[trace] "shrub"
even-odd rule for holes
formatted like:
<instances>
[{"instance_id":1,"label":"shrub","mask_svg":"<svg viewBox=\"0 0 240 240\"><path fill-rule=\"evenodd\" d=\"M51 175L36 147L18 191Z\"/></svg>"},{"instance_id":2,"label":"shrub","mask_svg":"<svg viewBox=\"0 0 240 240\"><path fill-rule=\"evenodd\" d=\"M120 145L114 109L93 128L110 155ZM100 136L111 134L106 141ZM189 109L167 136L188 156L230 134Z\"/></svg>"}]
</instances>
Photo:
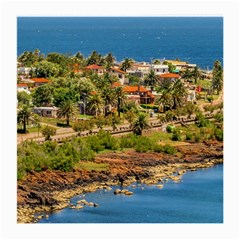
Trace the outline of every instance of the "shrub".
<instances>
[{"instance_id":1,"label":"shrub","mask_svg":"<svg viewBox=\"0 0 240 240\"><path fill-rule=\"evenodd\" d=\"M207 99L210 103L213 101L213 97L212 96L208 96Z\"/></svg>"},{"instance_id":2,"label":"shrub","mask_svg":"<svg viewBox=\"0 0 240 240\"><path fill-rule=\"evenodd\" d=\"M163 146L156 143L156 144L153 145L153 151L159 153L164 152L164 147Z\"/></svg>"},{"instance_id":3,"label":"shrub","mask_svg":"<svg viewBox=\"0 0 240 240\"><path fill-rule=\"evenodd\" d=\"M46 127L45 125L42 129L42 133L45 138L46 141L51 139L51 135L52 136L56 135L56 128L51 126L46 125Z\"/></svg>"},{"instance_id":4,"label":"shrub","mask_svg":"<svg viewBox=\"0 0 240 240\"><path fill-rule=\"evenodd\" d=\"M97 136L89 136L87 139L87 143L88 143L90 147L93 151L98 153L99 152L103 150L104 150L104 146L102 144L99 140L99 137Z\"/></svg>"},{"instance_id":5,"label":"shrub","mask_svg":"<svg viewBox=\"0 0 240 240\"><path fill-rule=\"evenodd\" d=\"M133 148L135 146L137 138L136 135L132 134L127 134L129 135L123 136L120 138L120 147L121 149L126 148Z\"/></svg>"},{"instance_id":6,"label":"shrub","mask_svg":"<svg viewBox=\"0 0 240 240\"><path fill-rule=\"evenodd\" d=\"M175 154L176 153L176 149L172 146L168 144L166 144L166 146L165 144L163 148L165 153L171 154Z\"/></svg>"},{"instance_id":7,"label":"shrub","mask_svg":"<svg viewBox=\"0 0 240 240\"><path fill-rule=\"evenodd\" d=\"M174 129L173 132L171 139L174 141L181 141L181 133L179 129Z\"/></svg>"},{"instance_id":8,"label":"shrub","mask_svg":"<svg viewBox=\"0 0 240 240\"><path fill-rule=\"evenodd\" d=\"M143 136L139 136L135 145L134 148L137 152L147 152L152 150L153 142L150 138Z\"/></svg>"},{"instance_id":9,"label":"shrub","mask_svg":"<svg viewBox=\"0 0 240 240\"><path fill-rule=\"evenodd\" d=\"M186 133L186 140L193 140L194 137L192 132L188 131Z\"/></svg>"},{"instance_id":10,"label":"shrub","mask_svg":"<svg viewBox=\"0 0 240 240\"><path fill-rule=\"evenodd\" d=\"M195 133L194 136L195 142L201 142L202 140L202 135L199 133Z\"/></svg>"},{"instance_id":11,"label":"shrub","mask_svg":"<svg viewBox=\"0 0 240 240\"><path fill-rule=\"evenodd\" d=\"M167 125L166 130L168 133L172 133L174 131L175 127L174 125Z\"/></svg>"},{"instance_id":12,"label":"shrub","mask_svg":"<svg viewBox=\"0 0 240 240\"><path fill-rule=\"evenodd\" d=\"M219 128L216 128L214 134L217 140L219 141L223 141L223 130Z\"/></svg>"}]
</instances>

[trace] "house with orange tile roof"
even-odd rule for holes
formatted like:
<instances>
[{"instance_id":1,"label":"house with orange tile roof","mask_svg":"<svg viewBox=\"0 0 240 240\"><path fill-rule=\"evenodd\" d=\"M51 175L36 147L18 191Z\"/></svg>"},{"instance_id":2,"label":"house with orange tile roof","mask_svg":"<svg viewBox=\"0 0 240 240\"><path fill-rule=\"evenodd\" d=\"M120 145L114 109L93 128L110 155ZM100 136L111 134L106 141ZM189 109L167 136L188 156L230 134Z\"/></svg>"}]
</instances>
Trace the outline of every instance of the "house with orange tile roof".
<instances>
[{"instance_id":1,"label":"house with orange tile roof","mask_svg":"<svg viewBox=\"0 0 240 240\"><path fill-rule=\"evenodd\" d=\"M44 78L32 78L29 80L33 81L35 87L42 86L40 85L48 84L50 81L48 79Z\"/></svg>"},{"instance_id":2,"label":"house with orange tile roof","mask_svg":"<svg viewBox=\"0 0 240 240\"><path fill-rule=\"evenodd\" d=\"M28 93L30 93L29 90L28 84L24 83L19 83L21 84L17 84L17 91L20 92L24 91Z\"/></svg>"},{"instance_id":3,"label":"house with orange tile roof","mask_svg":"<svg viewBox=\"0 0 240 240\"><path fill-rule=\"evenodd\" d=\"M103 67L96 64L91 64L93 65L90 65L85 68L87 71L91 71L100 76L104 74L105 71Z\"/></svg>"},{"instance_id":4,"label":"house with orange tile roof","mask_svg":"<svg viewBox=\"0 0 240 240\"><path fill-rule=\"evenodd\" d=\"M151 91L147 90L145 87L141 86L124 86L123 89L127 96L129 100L132 100L139 103L146 104L151 104L153 103L155 98Z\"/></svg>"},{"instance_id":5,"label":"house with orange tile roof","mask_svg":"<svg viewBox=\"0 0 240 240\"><path fill-rule=\"evenodd\" d=\"M109 74L112 76L116 76L118 78L122 85L130 83L129 82L128 78L126 78L127 72L123 71L118 68L114 67L111 67L110 71L109 69Z\"/></svg>"},{"instance_id":6,"label":"house with orange tile roof","mask_svg":"<svg viewBox=\"0 0 240 240\"><path fill-rule=\"evenodd\" d=\"M180 75L179 74L171 73L165 73L160 75L160 80L164 79L168 79L172 81L174 81L180 78Z\"/></svg>"}]
</instances>

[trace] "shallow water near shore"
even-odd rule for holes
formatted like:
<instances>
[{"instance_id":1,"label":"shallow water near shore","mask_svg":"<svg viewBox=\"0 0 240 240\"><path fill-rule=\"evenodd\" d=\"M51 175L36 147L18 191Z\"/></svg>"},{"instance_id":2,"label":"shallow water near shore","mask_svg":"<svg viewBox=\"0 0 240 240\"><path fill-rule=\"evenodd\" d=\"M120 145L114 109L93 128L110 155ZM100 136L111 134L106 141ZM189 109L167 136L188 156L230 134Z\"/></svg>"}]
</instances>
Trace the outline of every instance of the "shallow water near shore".
<instances>
[{"instance_id":1,"label":"shallow water near shore","mask_svg":"<svg viewBox=\"0 0 240 240\"><path fill-rule=\"evenodd\" d=\"M127 196L122 194L116 195L112 192L116 189L121 187L115 185L110 191L105 189L99 190L93 193L82 194L72 198L71 201L75 206L78 200L84 199L88 202L98 203L98 207L88 206L78 210L67 208L52 214L47 218L42 219L37 223L223 223L223 165L220 164L213 167L205 169L199 169L193 172L190 171L183 175L181 182L177 183L170 180L164 184L163 188L159 189L155 184L150 186L134 183L125 188L133 192L133 195Z\"/></svg>"}]
</instances>

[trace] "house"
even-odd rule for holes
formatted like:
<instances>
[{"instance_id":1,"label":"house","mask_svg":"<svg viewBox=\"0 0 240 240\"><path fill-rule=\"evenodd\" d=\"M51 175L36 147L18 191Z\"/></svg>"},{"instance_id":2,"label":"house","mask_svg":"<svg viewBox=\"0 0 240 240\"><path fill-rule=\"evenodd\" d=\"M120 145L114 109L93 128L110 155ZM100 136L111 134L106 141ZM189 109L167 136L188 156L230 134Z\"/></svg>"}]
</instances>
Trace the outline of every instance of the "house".
<instances>
[{"instance_id":1,"label":"house","mask_svg":"<svg viewBox=\"0 0 240 240\"><path fill-rule=\"evenodd\" d=\"M32 78L29 80L33 81L35 87L36 87L46 84L50 82L48 79L42 78Z\"/></svg>"},{"instance_id":2,"label":"house","mask_svg":"<svg viewBox=\"0 0 240 240\"><path fill-rule=\"evenodd\" d=\"M154 98L155 98L153 94L148 90L142 86L124 86L123 89L127 96L129 100L132 100L139 103L146 104L152 104L154 102Z\"/></svg>"},{"instance_id":3,"label":"house","mask_svg":"<svg viewBox=\"0 0 240 240\"><path fill-rule=\"evenodd\" d=\"M196 91L194 90L188 90L187 97L187 101L196 101Z\"/></svg>"},{"instance_id":4,"label":"house","mask_svg":"<svg viewBox=\"0 0 240 240\"><path fill-rule=\"evenodd\" d=\"M25 83L19 83L21 84L17 84L17 91L20 92L24 91L28 93L30 93L29 90L29 88L27 84Z\"/></svg>"},{"instance_id":5,"label":"house","mask_svg":"<svg viewBox=\"0 0 240 240\"><path fill-rule=\"evenodd\" d=\"M160 75L160 80L168 79L172 81L175 81L180 78L180 75L175 73L165 73Z\"/></svg>"},{"instance_id":6,"label":"house","mask_svg":"<svg viewBox=\"0 0 240 240\"><path fill-rule=\"evenodd\" d=\"M92 65L90 65L85 68L87 71L91 71L100 76L104 74L104 68L101 66L94 64Z\"/></svg>"},{"instance_id":7,"label":"house","mask_svg":"<svg viewBox=\"0 0 240 240\"><path fill-rule=\"evenodd\" d=\"M33 112L39 115L39 116L46 117L51 117L56 118L57 116L57 114L58 108L54 106L52 107L35 107L33 108Z\"/></svg>"},{"instance_id":8,"label":"house","mask_svg":"<svg viewBox=\"0 0 240 240\"><path fill-rule=\"evenodd\" d=\"M136 76L143 79L148 73L149 75L150 69L150 65L148 63L142 62L144 63L134 63L127 71L128 74L134 76Z\"/></svg>"},{"instance_id":9,"label":"house","mask_svg":"<svg viewBox=\"0 0 240 240\"><path fill-rule=\"evenodd\" d=\"M114 67L111 67L111 68L109 72L110 75L112 76L116 76L118 78L122 85L127 84L129 83L129 79L127 77L126 79L127 72L123 71L118 68Z\"/></svg>"},{"instance_id":10,"label":"house","mask_svg":"<svg viewBox=\"0 0 240 240\"><path fill-rule=\"evenodd\" d=\"M168 73L168 65L157 64L153 64L151 67L153 71L154 71L156 75L160 75L164 73Z\"/></svg>"},{"instance_id":11,"label":"house","mask_svg":"<svg viewBox=\"0 0 240 240\"><path fill-rule=\"evenodd\" d=\"M21 75L21 74L24 75L29 75L29 74L31 71L32 69L33 71L37 68L25 67L20 67L18 68L17 69L17 73Z\"/></svg>"}]
</instances>

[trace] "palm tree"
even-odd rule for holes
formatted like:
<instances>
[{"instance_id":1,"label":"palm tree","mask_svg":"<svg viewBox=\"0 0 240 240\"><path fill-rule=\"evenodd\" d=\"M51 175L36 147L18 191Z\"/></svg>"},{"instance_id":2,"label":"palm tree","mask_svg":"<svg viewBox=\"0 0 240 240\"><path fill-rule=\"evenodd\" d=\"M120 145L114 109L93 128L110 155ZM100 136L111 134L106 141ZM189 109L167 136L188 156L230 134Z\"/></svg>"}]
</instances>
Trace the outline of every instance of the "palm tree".
<instances>
[{"instance_id":1,"label":"palm tree","mask_svg":"<svg viewBox=\"0 0 240 240\"><path fill-rule=\"evenodd\" d=\"M99 94L97 93L95 94L91 94L93 95L88 96L87 101L87 107L90 111L94 110L95 114L96 117L100 111L101 113L101 109L103 104L103 100Z\"/></svg>"},{"instance_id":2,"label":"palm tree","mask_svg":"<svg viewBox=\"0 0 240 240\"><path fill-rule=\"evenodd\" d=\"M134 134L137 135L142 135L142 131L145 129L149 129L150 127L149 123L148 125L147 115L141 113L141 114L138 115L136 120L133 122L132 127L131 125Z\"/></svg>"},{"instance_id":3,"label":"palm tree","mask_svg":"<svg viewBox=\"0 0 240 240\"><path fill-rule=\"evenodd\" d=\"M126 97L125 92L124 92L122 87L116 87L115 90L115 95L117 99L117 108L119 118L120 116L120 108L123 107L124 103L125 103Z\"/></svg>"},{"instance_id":4,"label":"palm tree","mask_svg":"<svg viewBox=\"0 0 240 240\"><path fill-rule=\"evenodd\" d=\"M172 87L171 93L173 97L173 109L175 109L179 107L182 107L185 101L186 101L187 93L187 92L182 82L179 79L175 81Z\"/></svg>"},{"instance_id":5,"label":"palm tree","mask_svg":"<svg viewBox=\"0 0 240 240\"><path fill-rule=\"evenodd\" d=\"M134 60L129 58L125 58L120 67L121 70L125 71L133 65L134 61Z\"/></svg>"},{"instance_id":6,"label":"palm tree","mask_svg":"<svg viewBox=\"0 0 240 240\"><path fill-rule=\"evenodd\" d=\"M147 86L151 86L151 91L152 89L153 91L154 85L155 87L158 82L158 78L155 73L153 69L151 69L149 74L148 74L144 80L144 84Z\"/></svg>"},{"instance_id":7,"label":"palm tree","mask_svg":"<svg viewBox=\"0 0 240 240\"><path fill-rule=\"evenodd\" d=\"M185 105L185 109L188 115L188 118L190 118L192 114L196 112L196 108L197 109L195 104L191 102L189 102Z\"/></svg>"},{"instance_id":8,"label":"palm tree","mask_svg":"<svg viewBox=\"0 0 240 240\"><path fill-rule=\"evenodd\" d=\"M195 84L196 84L200 76L200 72L197 66L193 68L195 69L192 71L193 78L194 76Z\"/></svg>"},{"instance_id":9,"label":"palm tree","mask_svg":"<svg viewBox=\"0 0 240 240\"><path fill-rule=\"evenodd\" d=\"M76 103L74 103L70 101L65 101L67 102L63 102L60 107L58 111L57 117L60 118L65 117L66 119L66 125L69 126L70 126L69 123L71 118L75 116L77 113L77 108L75 104Z\"/></svg>"},{"instance_id":10,"label":"palm tree","mask_svg":"<svg viewBox=\"0 0 240 240\"><path fill-rule=\"evenodd\" d=\"M29 122L29 120L31 120L32 113L31 110L28 105L23 105L21 109L19 109L17 116L17 122L22 124L23 126L23 133L26 133L27 132L26 127Z\"/></svg>"},{"instance_id":11,"label":"palm tree","mask_svg":"<svg viewBox=\"0 0 240 240\"><path fill-rule=\"evenodd\" d=\"M102 91L102 97L104 101L104 108L105 116L107 115L108 111L107 109L109 108L111 110L113 104L115 103L116 99L115 93L114 89L108 88L104 88Z\"/></svg>"},{"instance_id":12,"label":"palm tree","mask_svg":"<svg viewBox=\"0 0 240 240\"><path fill-rule=\"evenodd\" d=\"M163 91L161 96L160 97L156 99L156 104L160 105L158 106L162 105L163 109L163 113L164 112L167 110L172 109L174 103L173 101L173 97L169 89L167 91L167 89Z\"/></svg>"},{"instance_id":13,"label":"palm tree","mask_svg":"<svg viewBox=\"0 0 240 240\"><path fill-rule=\"evenodd\" d=\"M212 87L215 91L216 88L218 95L220 90L221 92L223 85L223 70L221 64L221 62L217 60L218 61L215 61L213 70L212 72L213 76L212 83Z\"/></svg>"},{"instance_id":14,"label":"palm tree","mask_svg":"<svg viewBox=\"0 0 240 240\"><path fill-rule=\"evenodd\" d=\"M108 55L104 58L106 70L109 71L113 65L113 64L115 60L114 55L113 57L112 53L108 53L110 54L106 54Z\"/></svg>"}]
</instances>

